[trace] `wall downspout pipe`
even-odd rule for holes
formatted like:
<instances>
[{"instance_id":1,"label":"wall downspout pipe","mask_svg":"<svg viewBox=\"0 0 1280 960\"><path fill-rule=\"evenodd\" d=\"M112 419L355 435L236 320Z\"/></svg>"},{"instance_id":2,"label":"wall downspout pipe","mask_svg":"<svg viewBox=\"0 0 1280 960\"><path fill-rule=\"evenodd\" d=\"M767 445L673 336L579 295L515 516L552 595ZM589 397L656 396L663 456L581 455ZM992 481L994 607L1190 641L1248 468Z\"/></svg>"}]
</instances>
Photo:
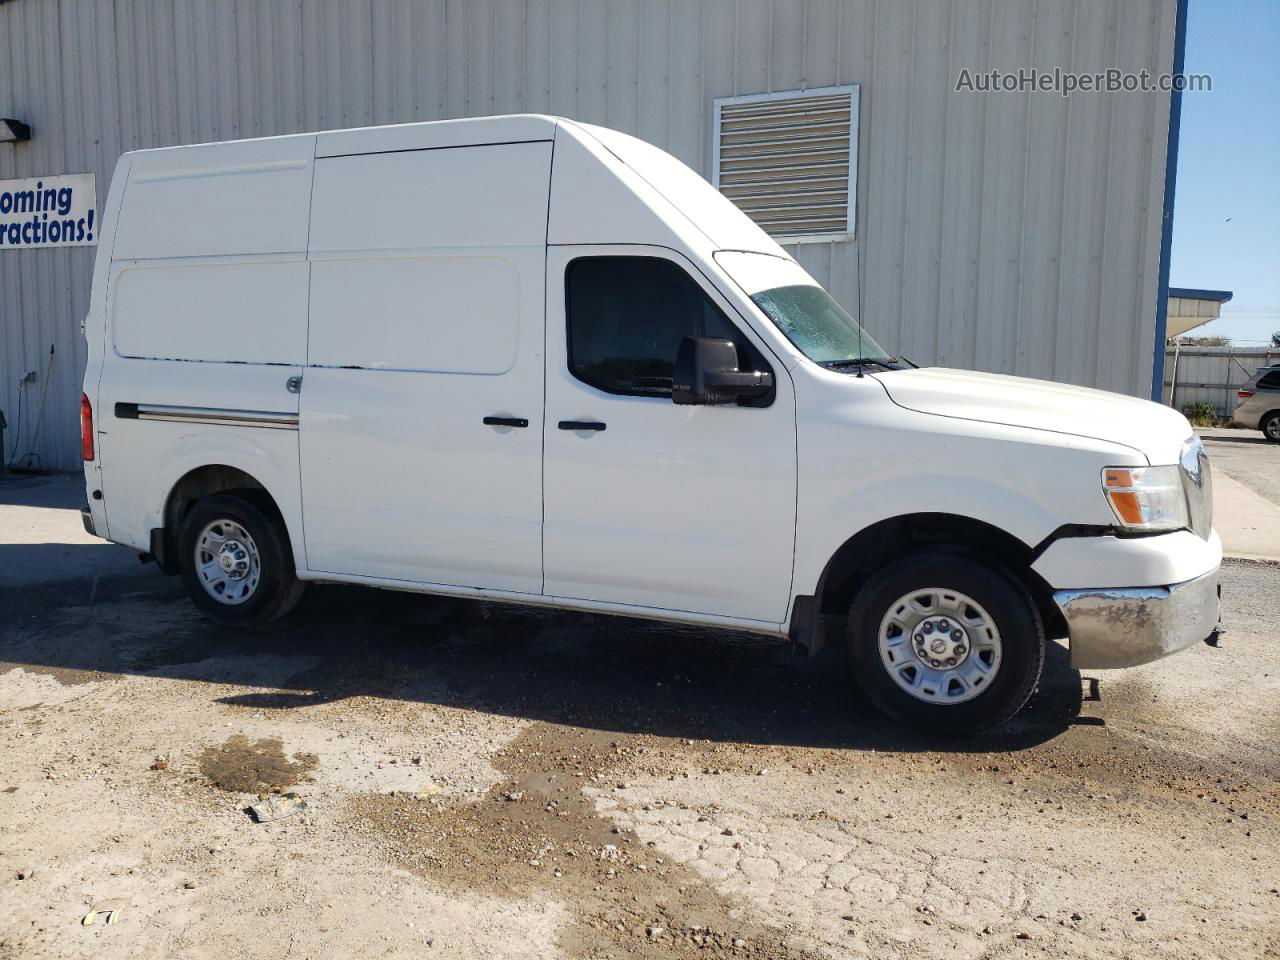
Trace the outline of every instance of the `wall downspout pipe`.
<instances>
[{"instance_id":1,"label":"wall downspout pipe","mask_svg":"<svg viewBox=\"0 0 1280 960\"><path fill-rule=\"evenodd\" d=\"M1159 260L1152 375L1150 398L1156 402L1162 402L1165 358L1169 283L1182 97L1182 90L1176 86L1170 93L1170 102L1162 216L1161 243ZM1189 0L1177 0L1172 72L1179 82L1185 70L1185 57L1187 18Z\"/></svg>"}]
</instances>

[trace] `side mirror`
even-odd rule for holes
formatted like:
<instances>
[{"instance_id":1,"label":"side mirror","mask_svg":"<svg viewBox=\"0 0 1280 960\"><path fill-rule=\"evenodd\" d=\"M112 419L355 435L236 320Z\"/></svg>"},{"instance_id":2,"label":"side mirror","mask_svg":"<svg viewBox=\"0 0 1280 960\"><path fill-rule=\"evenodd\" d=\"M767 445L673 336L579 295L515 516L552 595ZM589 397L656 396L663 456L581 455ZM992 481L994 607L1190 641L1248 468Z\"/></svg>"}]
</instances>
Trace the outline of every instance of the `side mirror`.
<instances>
[{"instance_id":1,"label":"side mirror","mask_svg":"<svg viewBox=\"0 0 1280 960\"><path fill-rule=\"evenodd\" d=\"M684 337L679 348L673 371L672 399L675 404L733 404L741 399L763 396L773 389L773 375L768 372L738 370L739 359L735 344L727 339Z\"/></svg>"}]
</instances>

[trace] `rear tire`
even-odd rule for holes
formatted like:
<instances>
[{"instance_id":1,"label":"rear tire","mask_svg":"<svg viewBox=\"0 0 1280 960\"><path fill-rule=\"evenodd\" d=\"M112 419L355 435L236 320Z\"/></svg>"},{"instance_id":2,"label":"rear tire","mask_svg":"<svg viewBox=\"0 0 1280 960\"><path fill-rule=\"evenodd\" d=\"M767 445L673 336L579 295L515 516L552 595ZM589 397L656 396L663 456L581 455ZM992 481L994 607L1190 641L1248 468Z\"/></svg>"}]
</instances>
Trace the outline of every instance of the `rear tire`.
<instances>
[{"instance_id":1,"label":"rear tire","mask_svg":"<svg viewBox=\"0 0 1280 960\"><path fill-rule=\"evenodd\" d=\"M241 495L217 493L198 502L186 516L179 535L179 559L182 576L195 606L210 619L223 625L248 626L264 624L287 615L300 601L305 585L297 579L290 542L283 524L273 510L262 508Z\"/></svg>"},{"instance_id":2,"label":"rear tire","mask_svg":"<svg viewBox=\"0 0 1280 960\"><path fill-rule=\"evenodd\" d=\"M1045 635L1041 618L1028 591L1004 570L964 555L928 549L896 561L872 576L859 591L850 610L847 628L848 656L858 686L881 711L904 723L932 733L961 735L996 726L1010 719L1025 705L1039 682L1045 656Z\"/></svg>"},{"instance_id":3,"label":"rear tire","mask_svg":"<svg viewBox=\"0 0 1280 960\"><path fill-rule=\"evenodd\" d=\"M1269 414L1264 418L1258 426L1267 440L1280 443L1280 410Z\"/></svg>"}]
</instances>

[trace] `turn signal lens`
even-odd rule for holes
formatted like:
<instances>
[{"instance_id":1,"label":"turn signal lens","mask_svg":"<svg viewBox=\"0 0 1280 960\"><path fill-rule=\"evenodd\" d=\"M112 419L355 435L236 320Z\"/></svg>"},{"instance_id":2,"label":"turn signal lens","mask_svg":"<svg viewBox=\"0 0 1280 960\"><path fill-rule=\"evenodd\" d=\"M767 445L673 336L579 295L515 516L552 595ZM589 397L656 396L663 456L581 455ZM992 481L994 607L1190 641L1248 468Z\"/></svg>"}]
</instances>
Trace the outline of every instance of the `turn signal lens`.
<instances>
[{"instance_id":1,"label":"turn signal lens","mask_svg":"<svg viewBox=\"0 0 1280 960\"><path fill-rule=\"evenodd\" d=\"M1178 465L1154 467L1109 467L1102 470L1102 486L1113 513L1122 527L1132 530L1153 531L1182 529L1189 525L1189 515Z\"/></svg>"},{"instance_id":2,"label":"turn signal lens","mask_svg":"<svg viewBox=\"0 0 1280 960\"><path fill-rule=\"evenodd\" d=\"M93 461L95 457L92 405L86 394L82 393L80 400L80 410L82 453L82 459L87 462Z\"/></svg>"}]
</instances>

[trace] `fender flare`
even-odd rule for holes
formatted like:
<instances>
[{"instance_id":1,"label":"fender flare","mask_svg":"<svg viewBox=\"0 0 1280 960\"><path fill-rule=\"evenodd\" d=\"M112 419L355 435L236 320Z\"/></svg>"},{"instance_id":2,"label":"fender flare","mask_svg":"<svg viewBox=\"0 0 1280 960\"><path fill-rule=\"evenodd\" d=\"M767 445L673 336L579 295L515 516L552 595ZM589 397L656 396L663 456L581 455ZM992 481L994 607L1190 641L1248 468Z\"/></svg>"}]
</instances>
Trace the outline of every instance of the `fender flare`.
<instances>
[{"instance_id":1,"label":"fender flare","mask_svg":"<svg viewBox=\"0 0 1280 960\"><path fill-rule=\"evenodd\" d=\"M300 498L300 481L296 474L292 476L272 465L271 458L252 443L242 440L222 443L216 452L196 451L168 462L158 485L160 494L146 519L147 527L151 532L151 553L168 572L174 561L165 555L165 536L178 534L167 529L168 511L173 494L183 480L202 469L221 467L231 468L252 478L274 503L283 521L293 554L296 569L305 569L305 549Z\"/></svg>"}]
</instances>

